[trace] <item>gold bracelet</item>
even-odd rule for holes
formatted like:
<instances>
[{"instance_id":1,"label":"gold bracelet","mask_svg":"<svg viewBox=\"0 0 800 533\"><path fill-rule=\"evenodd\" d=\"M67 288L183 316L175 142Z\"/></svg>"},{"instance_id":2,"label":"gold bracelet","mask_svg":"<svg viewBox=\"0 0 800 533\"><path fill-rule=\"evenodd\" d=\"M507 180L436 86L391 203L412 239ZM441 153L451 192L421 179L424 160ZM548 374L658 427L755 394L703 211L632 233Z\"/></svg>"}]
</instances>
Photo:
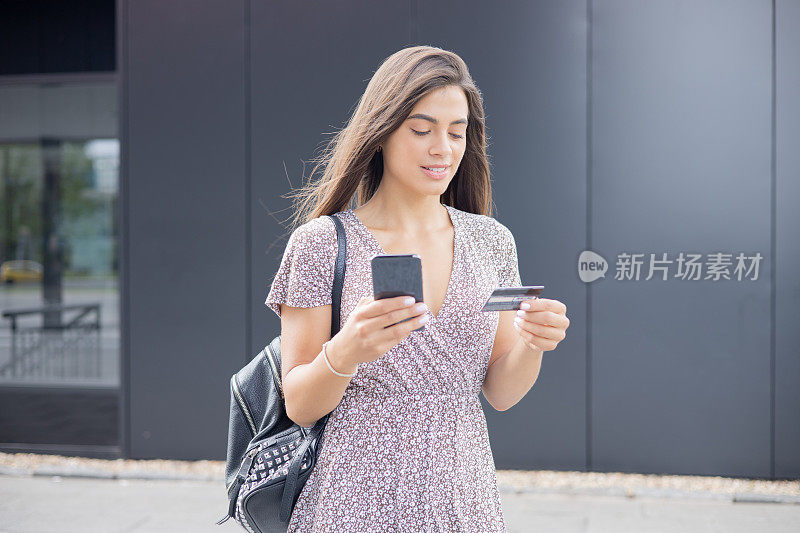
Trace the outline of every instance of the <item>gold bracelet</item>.
<instances>
[{"instance_id":1,"label":"gold bracelet","mask_svg":"<svg viewBox=\"0 0 800 533\"><path fill-rule=\"evenodd\" d=\"M341 373L335 370L330 363L327 354L326 348L328 343L329 343L333 340L331 339L322 344L322 351L324 359L330 371L339 376L344 377L353 377L356 375L357 371L351 374Z\"/></svg>"}]
</instances>

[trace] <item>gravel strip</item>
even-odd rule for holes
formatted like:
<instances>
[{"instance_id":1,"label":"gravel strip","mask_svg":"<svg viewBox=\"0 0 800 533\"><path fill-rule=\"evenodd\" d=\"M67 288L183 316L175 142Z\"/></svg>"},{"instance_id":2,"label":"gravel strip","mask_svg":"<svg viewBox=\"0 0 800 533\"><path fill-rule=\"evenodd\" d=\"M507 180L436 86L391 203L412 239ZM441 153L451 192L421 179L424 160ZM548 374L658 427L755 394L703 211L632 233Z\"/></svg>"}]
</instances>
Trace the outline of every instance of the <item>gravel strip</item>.
<instances>
[{"instance_id":1,"label":"gravel strip","mask_svg":"<svg viewBox=\"0 0 800 533\"><path fill-rule=\"evenodd\" d=\"M548 493L634 497L712 499L738 502L781 503L800 504L800 480L780 481L718 477L615 473L584 472L497 470L500 492L533 493ZM26 453L0 453L0 475L21 476L54 476L120 479L169 479L217 481L223 493L225 461L212 461L142 460L122 459L111 460Z\"/></svg>"},{"instance_id":2,"label":"gravel strip","mask_svg":"<svg viewBox=\"0 0 800 533\"><path fill-rule=\"evenodd\" d=\"M700 476L619 473L497 470L498 481L501 491L514 492L615 495L630 497L702 498L745 502L800 503L800 480L776 481L755 479Z\"/></svg>"},{"instance_id":3,"label":"gravel strip","mask_svg":"<svg viewBox=\"0 0 800 533\"><path fill-rule=\"evenodd\" d=\"M25 453L8 453L0 452L0 474L11 475L32 475L82 477L120 479L166 479L219 481L224 492L224 475L225 463L221 461L135 460L121 459L111 460L53 455Z\"/></svg>"}]
</instances>

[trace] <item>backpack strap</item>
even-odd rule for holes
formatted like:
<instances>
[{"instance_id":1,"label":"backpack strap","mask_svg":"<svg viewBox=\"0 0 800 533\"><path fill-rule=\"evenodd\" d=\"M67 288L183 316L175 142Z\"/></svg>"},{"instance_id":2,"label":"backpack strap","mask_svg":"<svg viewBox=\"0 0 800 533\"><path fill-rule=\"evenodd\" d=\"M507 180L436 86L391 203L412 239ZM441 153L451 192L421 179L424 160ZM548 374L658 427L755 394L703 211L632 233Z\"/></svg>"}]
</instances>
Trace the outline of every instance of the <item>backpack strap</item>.
<instances>
[{"instance_id":1,"label":"backpack strap","mask_svg":"<svg viewBox=\"0 0 800 533\"><path fill-rule=\"evenodd\" d=\"M340 219L334 215L328 215L335 223L337 232L338 252L336 260L332 292L332 314L331 337L338 333L341 313L341 299L346 268L347 248L346 236L344 227Z\"/></svg>"},{"instance_id":2,"label":"backpack strap","mask_svg":"<svg viewBox=\"0 0 800 533\"><path fill-rule=\"evenodd\" d=\"M299 476L304 457L309 449L312 441L316 440L319 445L319 439L323 432L328 415L324 415L311 429L308 435L297 449L288 470L284 487L279 514L279 520L285 523L289 519L296 497ZM317 465L309 460L308 465L309 469Z\"/></svg>"}]
</instances>

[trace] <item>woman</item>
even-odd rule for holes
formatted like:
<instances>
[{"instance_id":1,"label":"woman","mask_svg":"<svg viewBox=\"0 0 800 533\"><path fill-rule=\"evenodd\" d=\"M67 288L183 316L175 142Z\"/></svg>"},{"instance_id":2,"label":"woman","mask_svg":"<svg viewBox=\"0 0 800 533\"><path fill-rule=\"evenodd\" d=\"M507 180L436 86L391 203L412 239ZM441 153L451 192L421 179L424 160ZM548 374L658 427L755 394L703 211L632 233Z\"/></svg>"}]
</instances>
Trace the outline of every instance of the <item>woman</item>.
<instances>
[{"instance_id":1,"label":"woman","mask_svg":"<svg viewBox=\"0 0 800 533\"><path fill-rule=\"evenodd\" d=\"M554 350L569 324L564 303L536 298L517 312L486 313L478 311L496 286L520 286L515 239L508 229L489 215L491 192L481 96L460 56L428 45L403 49L386 59L375 73L348 124L332 140L316 168L325 168L321 178L300 190L294 228L265 303L281 317L284 392L288 417L306 428L330 412L318 461L296 502L288 531L372 532L377 531L506 531L480 394L497 410L506 410L522 398L538 377L543 351ZM377 254L417 253L422 261L424 302L413 306L413 298L372 299L370 259ZM330 340L331 298L337 243L335 224L324 214L335 214L346 227L348 254L341 309L341 330ZM357 191L358 208L347 208Z\"/></svg>"}]
</instances>

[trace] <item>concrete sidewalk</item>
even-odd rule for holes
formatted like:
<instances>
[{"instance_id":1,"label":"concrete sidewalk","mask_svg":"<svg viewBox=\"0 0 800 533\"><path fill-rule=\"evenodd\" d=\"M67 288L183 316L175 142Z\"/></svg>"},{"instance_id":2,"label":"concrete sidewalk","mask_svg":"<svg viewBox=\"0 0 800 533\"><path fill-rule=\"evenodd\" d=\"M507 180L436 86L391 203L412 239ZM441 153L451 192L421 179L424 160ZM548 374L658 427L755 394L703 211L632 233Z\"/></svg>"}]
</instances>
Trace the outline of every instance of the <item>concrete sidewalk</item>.
<instances>
[{"instance_id":1,"label":"concrete sidewalk","mask_svg":"<svg viewBox=\"0 0 800 533\"><path fill-rule=\"evenodd\" d=\"M0 532L27 533L72 532L208 532L245 531L231 519L219 526L214 523L226 512L224 488L219 482L201 481L118 479L99 479L68 477L0 475ZM738 503L714 498L700 499L660 498L590 495L502 492L502 502L509 532L590 532L594 533L641 532L744 532L773 533L800 531L800 505L775 503Z\"/></svg>"}]
</instances>

